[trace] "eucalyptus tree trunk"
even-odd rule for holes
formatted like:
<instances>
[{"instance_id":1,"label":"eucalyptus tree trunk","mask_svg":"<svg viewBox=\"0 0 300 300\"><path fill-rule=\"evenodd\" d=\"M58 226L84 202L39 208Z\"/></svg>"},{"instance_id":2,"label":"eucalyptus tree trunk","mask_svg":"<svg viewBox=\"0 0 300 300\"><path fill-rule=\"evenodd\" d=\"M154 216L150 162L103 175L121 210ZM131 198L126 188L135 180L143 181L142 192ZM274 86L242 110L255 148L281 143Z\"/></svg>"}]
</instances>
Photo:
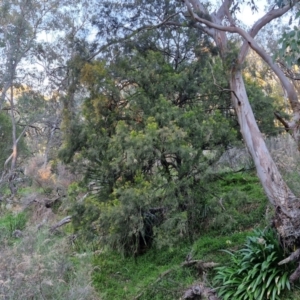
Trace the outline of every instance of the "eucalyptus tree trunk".
<instances>
[{"instance_id":1,"label":"eucalyptus tree trunk","mask_svg":"<svg viewBox=\"0 0 300 300\"><path fill-rule=\"evenodd\" d=\"M255 120L247 95L242 75L240 71L232 71L230 81L230 85L232 92L232 100L239 122L241 132L245 142L254 162L258 176L261 182L265 192L269 200L275 209L276 213L274 224L277 230L284 242L286 246L293 246L298 243L300 235L300 202L287 185L283 179L267 148L264 140Z\"/></svg>"},{"instance_id":2,"label":"eucalyptus tree trunk","mask_svg":"<svg viewBox=\"0 0 300 300\"><path fill-rule=\"evenodd\" d=\"M300 199L294 195L283 179L267 148L264 140L256 122L246 91L244 81L242 75L242 67L249 49L252 48L270 67L277 76L281 83L288 97L293 114L292 121L280 120L285 127L292 135L298 144L300 139L299 129L300 119L300 104L298 100L297 94L293 86L285 75L272 59L257 43L254 38L260 30L273 19L278 18L291 9L292 4L286 5L277 9L273 8L264 16L256 22L248 32L238 27L230 11L230 7L234 1L230 0L223 0L219 9L213 13L209 14L206 8L200 0L184 0L187 8L189 17L193 19L195 24L210 36L211 36L217 45L227 71L229 78L232 100L238 119L242 135L245 143L254 161L258 176L266 194L270 202L275 208L275 212L274 225L284 244L291 249L294 247L300 248ZM239 34L244 41L235 58L229 66L226 58L230 52L228 45L228 33L232 33ZM300 264L299 267L289 279L293 281L300 277ZM300 256L297 253L296 260ZM294 4L299 1L294 1Z\"/></svg>"}]
</instances>

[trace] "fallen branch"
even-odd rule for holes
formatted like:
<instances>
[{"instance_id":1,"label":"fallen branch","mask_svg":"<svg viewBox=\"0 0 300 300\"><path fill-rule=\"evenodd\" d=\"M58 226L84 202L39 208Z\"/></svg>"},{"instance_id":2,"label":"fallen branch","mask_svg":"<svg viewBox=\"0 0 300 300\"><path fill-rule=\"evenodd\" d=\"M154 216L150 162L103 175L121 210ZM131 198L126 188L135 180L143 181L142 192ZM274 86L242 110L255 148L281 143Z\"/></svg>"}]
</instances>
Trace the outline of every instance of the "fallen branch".
<instances>
[{"instance_id":1,"label":"fallen branch","mask_svg":"<svg viewBox=\"0 0 300 300\"><path fill-rule=\"evenodd\" d=\"M300 254L300 249L295 250L290 256L279 262L278 265L282 265L288 263L292 261L296 261L299 260ZM290 275L289 280L293 285L300 277L300 262L299 264L295 271Z\"/></svg>"},{"instance_id":2,"label":"fallen branch","mask_svg":"<svg viewBox=\"0 0 300 300\"><path fill-rule=\"evenodd\" d=\"M281 116L278 112L274 112L275 117L280 121L278 122L281 122L285 128L286 131L288 132L290 129L290 127L286 120L285 121L283 117L281 117Z\"/></svg>"},{"instance_id":3,"label":"fallen branch","mask_svg":"<svg viewBox=\"0 0 300 300\"><path fill-rule=\"evenodd\" d=\"M288 263L292 261L298 260L300 256L300 249L297 249L297 250L293 252L290 256L279 262L278 265L282 265Z\"/></svg>"},{"instance_id":4,"label":"fallen branch","mask_svg":"<svg viewBox=\"0 0 300 300\"><path fill-rule=\"evenodd\" d=\"M205 286L201 283L194 285L187 289L181 299L199 299L199 296L209 300L219 300L219 299L216 295L215 291L212 289Z\"/></svg>"},{"instance_id":5,"label":"fallen branch","mask_svg":"<svg viewBox=\"0 0 300 300\"><path fill-rule=\"evenodd\" d=\"M195 285L191 286L189 289L188 288L185 292L182 299L193 299L197 297L197 296L201 296L202 294L202 289L200 285Z\"/></svg>"},{"instance_id":6,"label":"fallen branch","mask_svg":"<svg viewBox=\"0 0 300 300\"><path fill-rule=\"evenodd\" d=\"M208 269L215 267L219 265L218 263L210 262L204 262L201 260L189 260L191 261L186 261L181 264L181 267L190 266L195 265L195 267L198 271L201 276L207 268Z\"/></svg>"},{"instance_id":7,"label":"fallen branch","mask_svg":"<svg viewBox=\"0 0 300 300\"><path fill-rule=\"evenodd\" d=\"M49 231L52 233L58 228L70 222L71 220L71 216L67 216L57 223L50 228Z\"/></svg>"}]
</instances>

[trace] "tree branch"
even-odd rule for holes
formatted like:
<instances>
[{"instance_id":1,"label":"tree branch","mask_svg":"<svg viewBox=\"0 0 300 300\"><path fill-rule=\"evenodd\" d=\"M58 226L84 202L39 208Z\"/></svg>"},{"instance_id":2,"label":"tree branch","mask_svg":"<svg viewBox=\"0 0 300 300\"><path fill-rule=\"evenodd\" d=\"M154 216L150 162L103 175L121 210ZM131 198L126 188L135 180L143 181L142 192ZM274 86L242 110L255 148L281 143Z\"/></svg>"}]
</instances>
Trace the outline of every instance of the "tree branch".
<instances>
[{"instance_id":1,"label":"tree branch","mask_svg":"<svg viewBox=\"0 0 300 300\"><path fill-rule=\"evenodd\" d=\"M287 132L291 129L287 121L284 120L278 112L274 112L275 117L277 118L280 123L282 123L285 128L285 129Z\"/></svg>"},{"instance_id":2,"label":"tree branch","mask_svg":"<svg viewBox=\"0 0 300 300\"><path fill-rule=\"evenodd\" d=\"M68 216L64 218L60 221L51 227L49 231L52 233L58 228L70 222L71 222L71 216Z\"/></svg>"},{"instance_id":3,"label":"tree branch","mask_svg":"<svg viewBox=\"0 0 300 300\"><path fill-rule=\"evenodd\" d=\"M300 256L300 249L297 249L297 250L290 255L290 256L283 260L278 263L278 265L282 265L288 263L292 261L298 260Z\"/></svg>"},{"instance_id":4,"label":"tree branch","mask_svg":"<svg viewBox=\"0 0 300 300\"><path fill-rule=\"evenodd\" d=\"M293 121L290 123L290 127L293 127L300 119L300 103L298 102L298 98L294 88L282 70L278 67L276 63L274 63L272 59L258 44L251 35L242 29L238 27L228 26L223 26L210 21L200 17L194 14L193 16L197 22L204 24L210 28L211 28L225 32L236 33L243 37L248 45L250 47L270 66L279 79L287 94L292 108L294 113Z\"/></svg>"},{"instance_id":5,"label":"tree branch","mask_svg":"<svg viewBox=\"0 0 300 300\"><path fill-rule=\"evenodd\" d=\"M185 3L189 14L190 14L190 16L194 21L196 20L196 16L193 10L193 6L197 13L201 13L201 9L204 13L208 14L208 12L207 10L199 1L195 0L184 0ZM201 27L203 28L199 28L202 30L210 36L213 37L215 32L215 30L209 28Z\"/></svg>"},{"instance_id":6,"label":"tree branch","mask_svg":"<svg viewBox=\"0 0 300 300\"><path fill-rule=\"evenodd\" d=\"M177 15L181 13L181 11L179 12L177 12L169 16L161 22L155 25L147 25L139 28L135 30L130 34L120 39L114 40L103 46L97 51L93 54L87 59L89 61L96 57L100 53L108 48L113 45L127 40L139 33L145 30L151 30L157 28L158 28L164 25L172 18Z\"/></svg>"},{"instance_id":7,"label":"tree branch","mask_svg":"<svg viewBox=\"0 0 300 300\"><path fill-rule=\"evenodd\" d=\"M224 0L217 13L216 14L216 18L220 20L224 20L222 19L226 16L229 17L229 9L233 2L233 0Z\"/></svg>"},{"instance_id":8,"label":"tree branch","mask_svg":"<svg viewBox=\"0 0 300 300\"><path fill-rule=\"evenodd\" d=\"M282 8L273 10L271 10L267 13L261 18L255 22L255 23L252 27L249 32L249 35L253 38L255 37L262 28L273 20L280 17L290 9L292 7L289 5L287 5ZM246 56L249 49L249 45L247 41L244 41L239 56L239 62L243 62Z\"/></svg>"}]
</instances>

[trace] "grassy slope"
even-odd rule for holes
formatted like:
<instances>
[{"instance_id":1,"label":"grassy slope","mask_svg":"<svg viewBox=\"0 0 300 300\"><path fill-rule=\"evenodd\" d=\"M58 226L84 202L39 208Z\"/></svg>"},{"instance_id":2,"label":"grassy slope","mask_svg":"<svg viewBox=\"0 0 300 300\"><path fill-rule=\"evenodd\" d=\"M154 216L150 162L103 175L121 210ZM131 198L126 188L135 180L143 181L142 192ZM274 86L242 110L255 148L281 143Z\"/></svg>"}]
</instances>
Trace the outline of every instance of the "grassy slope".
<instances>
[{"instance_id":1,"label":"grassy slope","mask_svg":"<svg viewBox=\"0 0 300 300\"><path fill-rule=\"evenodd\" d=\"M224 176L213 184L219 188L220 197L211 200L208 218L206 224L203 228L203 234L191 244L187 240L171 248L159 249L153 249L136 260L132 258L123 258L119 255L106 250L94 258L95 271L93 276L94 284L103 299L179 299L185 289L201 278L195 269L179 266L185 259L186 255L191 252L194 259L217 262L223 264L228 263L228 255L220 250L225 249L234 250L241 246L245 241L246 236L250 234L253 228L264 227L269 223L271 214L268 203L256 176L248 173L235 173ZM223 208L219 203L221 197ZM213 275L212 270L207 276Z\"/></svg>"},{"instance_id":2,"label":"grassy slope","mask_svg":"<svg viewBox=\"0 0 300 300\"><path fill-rule=\"evenodd\" d=\"M24 211L18 212L14 212L12 206L8 211L2 204L0 216L0 299L33 299L56 300L60 299L67 300L75 300L79 299L94 300L99 299L90 283L91 259L91 254L85 253L85 256L78 256L74 252L70 243L67 226L59 232L50 235L49 230L50 223L46 223L38 230L36 214L39 209L43 212L41 218L46 217L44 205L36 204L32 209L28 208ZM27 194L34 194L36 197L36 191L32 189ZM18 196L22 197L23 190L20 190Z\"/></svg>"},{"instance_id":3,"label":"grassy slope","mask_svg":"<svg viewBox=\"0 0 300 300\"><path fill-rule=\"evenodd\" d=\"M108 250L96 251L93 255L86 254L89 246L83 244L81 248L71 246L68 239L71 229L67 226L61 229L61 235L49 235L47 229L37 232L35 227L25 225L26 221L31 215L22 213L16 216L10 213L0 216L0 233L2 259L0 261L0 280L4 281L7 285L0 285L0 295L7 290L11 291L11 299L18 299L23 291L22 299L29 299L30 295L35 295L36 299L76 299L81 292L82 299L90 300L99 298L103 300L134 299L179 299L187 287L204 278L196 269L179 266L185 259L187 254L192 253L194 259L206 261L213 261L223 265L229 262L228 254L220 250L224 249L235 250L244 244L246 236L251 234L251 230L258 227L262 228L269 224L272 213L256 176L248 173L237 173L226 175L214 182L215 189L218 193L218 197L213 197L208 205L208 215L202 227L202 234L192 243L188 241L183 241L172 248L152 249L136 259L132 258L123 258L119 255ZM93 262L93 285L97 289L99 297L95 297L89 283L89 277L92 267ZM22 239L13 238L12 232L16 229L20 229L26 233ZM296 290L288 295L284 295L284 299L300 299L300 293ZM211 270L207 275L208 286L215 271ZM82 255L73 252L80 248ZM22 271L19 266L26 266Z\"/></svg>"}]
</instances>

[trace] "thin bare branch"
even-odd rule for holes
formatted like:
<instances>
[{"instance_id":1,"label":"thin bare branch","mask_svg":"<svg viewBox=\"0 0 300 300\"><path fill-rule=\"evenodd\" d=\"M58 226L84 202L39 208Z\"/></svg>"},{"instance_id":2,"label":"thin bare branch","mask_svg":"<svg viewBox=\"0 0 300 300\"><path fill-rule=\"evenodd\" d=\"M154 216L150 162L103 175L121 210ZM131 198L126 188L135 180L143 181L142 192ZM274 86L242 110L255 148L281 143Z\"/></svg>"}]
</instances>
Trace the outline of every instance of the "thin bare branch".
<instances>
[{"instance_id":1,"label":"thin bare branch","mask_svg":"<svg viewBox=\"0 0 300 300\"><path fill-rule=\"evenodd\" d=\"M285 120L281 116L278 112L274 112L275 117L277 118L280 123L282 123L285 128L285 129L287 132L291 129L289 123Z\"/></svg>"},{"instance_id":2,"label":"thin bare branch","mask_svg":"<svg viewBox=\"0 0 300 300\"><path fill-rule=\"evenodd\" d=\"M223 26L210 21L200 17L194 14L194 17L197 22L204 24L210 28L216 29L225 32L236 33L243 37L248 45L250 47L270 66L279 79L282 85L286 91L292 108L294 113L294 118L292 124L297 123L300 118L300 103L298 102L298 98L294 88L283 72L267 53L261 48L251 35L242 29L238 27L230 26ZM239 60L236 64L239 65Z\"/></svg>"},{"instance_id":3,"label":"thin bare branch","mask_svg":"<svg viewBox=\"0 0 300 300\"><path fill-rule=\"evenodd\" d=\"M132 33L127 35L124 37L123 38L114 40L108 43L101 47L100 48L100 49L91 55L87 60L90 61L103 51L110 47L111 46L127 40L141 32L147 30L152 30L156 28L158 28L164 25L171 25L171 23L170 22L168 23L169 20L175 16L183 12L180 12L182 11L178 12L177 12L169 16L161 22L155 25L148 25L144 26L132 31ZM172 24L172 25L177 26L177 23Z\"/></svg>"}]
</instances>

